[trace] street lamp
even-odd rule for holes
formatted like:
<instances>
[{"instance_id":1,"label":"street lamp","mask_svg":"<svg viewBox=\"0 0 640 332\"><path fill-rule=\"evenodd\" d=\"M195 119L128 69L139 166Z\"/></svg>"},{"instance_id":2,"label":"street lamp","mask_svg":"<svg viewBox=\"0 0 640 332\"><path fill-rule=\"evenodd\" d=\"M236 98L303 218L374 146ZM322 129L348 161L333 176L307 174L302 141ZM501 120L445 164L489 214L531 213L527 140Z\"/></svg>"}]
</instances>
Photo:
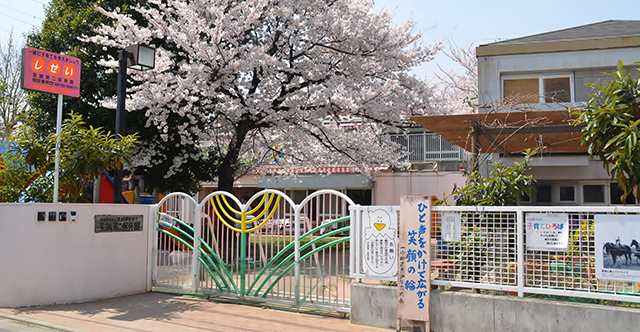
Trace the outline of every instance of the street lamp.
<instances>
[{"instance_id":1,"label":"street lamp","mask_svg":"<svg viewBox=\"0 0 640 332\"><path fill-rule=\"evenodd\" d=\"M125 135L125 108L126 92L127 68L130 68L143 71L153 69L155 65L155 48L143 45L137 44L128 47L124 50L119 50L119 68L117 86L117 98L116 121L115 129L116 137ZM122 203L122 182L123 174L122 165L115 171L114 184L114 203Z\"/></svg>"}]
</instances>

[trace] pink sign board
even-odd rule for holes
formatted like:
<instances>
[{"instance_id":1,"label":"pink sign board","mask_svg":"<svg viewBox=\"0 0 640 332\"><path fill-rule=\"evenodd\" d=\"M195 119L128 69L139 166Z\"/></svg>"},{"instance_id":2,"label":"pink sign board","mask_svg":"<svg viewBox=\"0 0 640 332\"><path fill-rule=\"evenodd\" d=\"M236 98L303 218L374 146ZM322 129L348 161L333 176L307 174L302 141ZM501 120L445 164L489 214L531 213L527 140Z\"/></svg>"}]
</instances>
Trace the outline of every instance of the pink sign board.
<instances>
[{"instance_id":1,"label":"pink sign board","mask_svg":"<svg viewBox=\"0 0 640 332\"><path fill-rule=\"evenodd\" d=\"M81 59L28 47L23 49L22 66L22 78L21 83L23 89L27 89L73 97L79 97L80 93L80 83L81 63Z\"/></svg>"}]
</instances>

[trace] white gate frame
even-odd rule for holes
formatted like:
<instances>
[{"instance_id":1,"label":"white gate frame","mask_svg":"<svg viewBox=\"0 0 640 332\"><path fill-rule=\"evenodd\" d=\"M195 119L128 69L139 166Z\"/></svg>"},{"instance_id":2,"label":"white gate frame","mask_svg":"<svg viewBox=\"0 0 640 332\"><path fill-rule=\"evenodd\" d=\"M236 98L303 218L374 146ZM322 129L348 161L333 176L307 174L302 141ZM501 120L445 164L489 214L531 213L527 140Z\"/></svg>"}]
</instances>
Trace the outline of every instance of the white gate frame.
<instances>
[{"instance_id":1,"label":"white gate frame","mask_svg":"<svg viewBox=\"0 0 640 332\"><path fill-rule=\"evenodd\" d=\"M300 213L301 209L311 200L319 195L329 194L337 196L344 200L348 205L348 210L351 211L351 207L356 206L352 199L342 192L330 189L325 189L317 191L306 197L302 200L300 204L296 204L290 197L283 192L272 189L265 189L255 194L243 205L234 194L223 191L217 191L208 195L199 203L192 197L185 193L179 192L173 193L166 196L151 209L150 219L152 226L149 232L149 237L152 244L149 248L149 266L152 273L148 275L148 288L151 289L151 286L157 275L157 266L154 262L158 259L153 255L157 250L157 239L159 234L155 225L155 221L160 207L168 200L175 197L183 197L185 200L181 203L185 206L188 202L193 214L194 236L194 254L192 258L192 269L191 273L192 281L192 286L191 291L196 292L200 289L200 279L197 275L200 268L198 258L198 249L200 245L199 237L201 236L201 219L202 209L211 197L218 195L223 195L230 198L244 211L248 207L259 197L264 194L273 194L278 195L286 200L293 210L294 216L295 249L294 266L295 290L295 301L297 305L300 301L300 280L301 276L300 259L300 222L301 218Z\"/></svg>"}]
</instances>

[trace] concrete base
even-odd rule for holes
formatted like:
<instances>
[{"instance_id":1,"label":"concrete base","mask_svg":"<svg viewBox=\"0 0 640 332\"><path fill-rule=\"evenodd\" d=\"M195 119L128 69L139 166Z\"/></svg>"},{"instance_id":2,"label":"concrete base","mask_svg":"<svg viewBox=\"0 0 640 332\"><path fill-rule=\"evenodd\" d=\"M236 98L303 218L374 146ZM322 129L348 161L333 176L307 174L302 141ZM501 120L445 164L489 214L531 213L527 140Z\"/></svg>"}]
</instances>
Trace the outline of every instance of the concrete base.
<instances>
[{"instance_id":1,"label":"concrete base","mask_svg":"<svg viewBox=\"0 0 640 332\"><path fill-rule=\"evenodd\" d=\"M523 298L477 294L464 292L443 291L433 290L431 296L431 332L448 332L487 331L496 332L519 331L592 331L596 332L607 331L633 331L640 325L640 309ZM351 288L351 323L386 328L396 328L397 295L397 288L388 286L352 283ZM402 321L403 330L415 329L416 324Z\"/></svg>"}]
</instances>

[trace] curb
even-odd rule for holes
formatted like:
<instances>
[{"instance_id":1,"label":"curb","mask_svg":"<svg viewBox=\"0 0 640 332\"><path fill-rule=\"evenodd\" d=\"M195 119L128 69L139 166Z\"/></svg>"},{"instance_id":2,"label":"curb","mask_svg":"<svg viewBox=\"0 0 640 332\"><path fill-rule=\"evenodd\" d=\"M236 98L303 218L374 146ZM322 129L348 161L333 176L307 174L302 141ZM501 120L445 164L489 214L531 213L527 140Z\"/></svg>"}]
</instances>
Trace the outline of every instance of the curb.
<instances>
[{"instance_id":1,"label":"curb","mask_svg":"<svg viewBox=\"0 0 640 332\"><path fill-rule=\"evenodd\" d=\"M37 320L33 319L5 313L0 312L0 319L12 321L27 325L39 327L61 332L86 332L86 331L55 324Z\"/></svg>"}]
</instances>

